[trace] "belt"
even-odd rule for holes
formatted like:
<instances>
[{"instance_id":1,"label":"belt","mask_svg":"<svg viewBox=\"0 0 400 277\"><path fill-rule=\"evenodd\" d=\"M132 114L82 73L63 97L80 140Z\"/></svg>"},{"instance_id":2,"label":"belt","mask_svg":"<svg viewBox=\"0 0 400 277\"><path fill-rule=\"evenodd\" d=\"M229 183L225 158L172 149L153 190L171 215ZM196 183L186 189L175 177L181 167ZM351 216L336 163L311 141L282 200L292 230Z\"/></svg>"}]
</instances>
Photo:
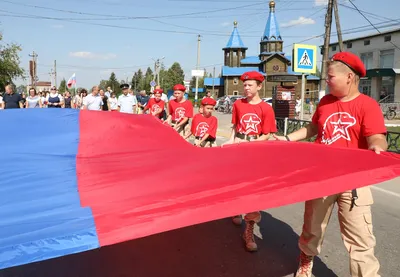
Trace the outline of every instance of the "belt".
<instances>
[{"instance_id":1,"label":"belt","mask_svg":"<svg viewBox=\"0 0 400 277\"><path fill-rule=\"evenodd\" d=\"M256 139L259 138L259 135L248 135L240 133L236 133L236 135L235 136L240 139L243 139L249 141L252 139Z\"/></svg>"},{"instance_id":2,"label":"belt","mask_svg":"<svg viewBox=\"0 0 400 277\"><path fill-rule=\"evenodd\" d=\"M217 140L215 138L211 138L209 137L204 141L209 142L214 142ZM200 140L203 138L196 136L195 139Z\"/></svg>"}]
</instances>

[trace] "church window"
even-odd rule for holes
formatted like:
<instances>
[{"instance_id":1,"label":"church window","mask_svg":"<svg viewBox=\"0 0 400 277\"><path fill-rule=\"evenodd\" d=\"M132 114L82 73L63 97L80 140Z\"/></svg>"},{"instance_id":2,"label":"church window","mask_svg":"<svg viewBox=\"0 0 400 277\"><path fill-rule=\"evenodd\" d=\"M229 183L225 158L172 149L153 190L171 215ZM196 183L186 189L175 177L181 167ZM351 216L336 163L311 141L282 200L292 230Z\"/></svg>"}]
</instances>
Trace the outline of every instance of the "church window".
<instances>
[{"instance_id":1,"label":"church window","mask_svg":"<svg viewBox=\"0 0 400 277\"><path fill-rule=\"evenodd\" d=\"M233 91L233 95L239 95L239 91Z\"/></svg>"},{"instance_id":2,"label":"church window","mask_svg":"<svg viewBox=\"0 0 400 277\"><path fill-rule=\"evenodd\" d=\"M240 84L239 83L239 81L237 77L236 76L233 80L233 84L236 85Z\"/></svg>"}]
</instances>

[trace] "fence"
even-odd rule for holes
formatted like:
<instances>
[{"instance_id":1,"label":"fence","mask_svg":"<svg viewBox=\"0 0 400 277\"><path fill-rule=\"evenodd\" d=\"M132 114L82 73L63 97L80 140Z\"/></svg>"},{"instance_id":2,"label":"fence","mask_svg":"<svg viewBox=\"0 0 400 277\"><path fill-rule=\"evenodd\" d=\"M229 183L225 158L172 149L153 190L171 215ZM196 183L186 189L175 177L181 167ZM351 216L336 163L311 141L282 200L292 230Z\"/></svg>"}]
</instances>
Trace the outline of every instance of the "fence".
<instances>
[{"instance_id":1,"label":"fence","mask_svg":"<svg viewBox=\"0 0 400 277\"><path fill-rule=\"evenodd\" d=\"M305 126L310 123L310 121L285 118L276 118L277 126L279 135L286 135L291 133ZM391 152L399 153L400 155L400 132L396 132L390 131L387 134L388 147L388 151ZM307 140L311 142L315 141L316 136Z\"/></svg>"}]
</instances>

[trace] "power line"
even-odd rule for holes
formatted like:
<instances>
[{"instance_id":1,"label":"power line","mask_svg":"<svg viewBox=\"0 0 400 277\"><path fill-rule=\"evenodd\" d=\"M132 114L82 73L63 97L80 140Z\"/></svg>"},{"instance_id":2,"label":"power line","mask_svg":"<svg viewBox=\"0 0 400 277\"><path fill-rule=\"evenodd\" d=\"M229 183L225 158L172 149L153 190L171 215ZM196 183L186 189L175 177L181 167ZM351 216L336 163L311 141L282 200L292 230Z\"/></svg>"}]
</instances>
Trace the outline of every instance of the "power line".
<instances>
[{"instance_id":1,"label":"power line","mask_svg":"<svg viewBox=\"0 0 400 277\"><path fill-rule=\"evenodd\" d=\"M366 14L373 16L376 18L378 18L380 20L384 19L387 20L400 22L400 19L394 19L386 17L372 13L361 10L358 9L358 11L363 13ZM339 4L339 5L347 8L352 10L356 10L357 12L357 9L353 7L348 6L344 4Z\"/></svg>"},{"instance_id":2,"label":"power line","mask_svg":"<svg viewBox=\"0 0 400 277\"><path fill-rule=\"evenodd\" d=\"M127 19L149 19L153 18L154 19L161 18L182 17L192 15L215 13L224 11L241 9L241 8L257 6L265 3L250 4L239 6L214 10L199 12L185 13L168 15L148 16L119 16L110 14L106 14L90 13L73 11L40 6L21 3L4 0L0 0L0 2L3 2L11 4L16 5L35 8L42 9L67 13L83 15L98 16L103 16L107 18L114 17L112 18ZM75 19L78 20L80 19Z\"/></svg>"},{"instance_id":3,"label":"power line","mask_svg":"<svg viewBox=\"0 0 400 277\"><path fill-rule=\"evenodd\" d=\"M363 14L353 2L354 1L350 0L349 1L354 7L369 23L379 34L382 34L378 28ZM391 41L389 41L393 46L400 50L400 47L395 44Z\"/></svg>"}]
</instances>

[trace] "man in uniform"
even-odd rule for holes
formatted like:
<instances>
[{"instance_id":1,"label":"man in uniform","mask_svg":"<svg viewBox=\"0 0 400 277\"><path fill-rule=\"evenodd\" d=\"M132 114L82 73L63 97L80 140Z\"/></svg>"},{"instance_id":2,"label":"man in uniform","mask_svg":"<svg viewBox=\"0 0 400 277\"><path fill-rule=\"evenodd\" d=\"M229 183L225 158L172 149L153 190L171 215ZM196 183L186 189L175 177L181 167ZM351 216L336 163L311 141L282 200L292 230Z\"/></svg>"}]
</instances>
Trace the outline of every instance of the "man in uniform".
<instances>
[{"instance_id":1,"label":"man in uniform","mask_svg":"<svg viewBox=\"0 0 400 277\"><path fill-rule=\"evenodd\" d=\"M264 141L269 139L271 133L277 132L274 112L271 106L263 101L259 96L259 92L262 88L262 83L264 80L264 76L258 72L254 71L250 71L243 74L240 78L243 82L245 98L237 100L233 105L232 120L233 127L231 136L228 142L223 145L253 141ZM262 220L259 210L245 215L246 228L243 237L247 251L257 251L257 245L254 239L254 225ZM238 215L233 218L233 223L240 226L242 222L242 215Z\"/></svg>"},{"instance_id":2,"label":"man in uniform","mask_svg":"<svg viewBox=\"0 0 400 277\"><path fill-rule=\"evenodd\" d=\"M120 87L122 90L123 94L118 97L118 103L119 111L122 113L126 113L133 114L135 110L136 112L137 101L136 97L133 95L129 94L130 88L131 87L127 84L121 84Z\"/></svg>"},{"instance_id":3,"label":"man in uniform","mask_svg":"<svg viewBox=\"0 0 400 277\"><path fill-rule=\"evenodd\" d=\"M317 135L316 143L323 144L332 147L367 149L374 151L378 154L387 150L386 131L383 115L378 103L373 99L359 92L358 87L360 78L366 76L366 69L359 57L349 52L340 52L333 56L328 68L327 84L330 93L322 98L309 125L284 137L275 135L276 140L300 141ZM300 262L296 277L312 277L313 257L320 253L327 226L335 204L338 204L338 214L342 238L350 257L350 272L352 277L379 277L379 263L374 254L374 249L376 242L372 229L371 205L374 203L369 186L305 202L304 222L303 231L299 240L300 256Z\"/></svg>"}]
</instances>

